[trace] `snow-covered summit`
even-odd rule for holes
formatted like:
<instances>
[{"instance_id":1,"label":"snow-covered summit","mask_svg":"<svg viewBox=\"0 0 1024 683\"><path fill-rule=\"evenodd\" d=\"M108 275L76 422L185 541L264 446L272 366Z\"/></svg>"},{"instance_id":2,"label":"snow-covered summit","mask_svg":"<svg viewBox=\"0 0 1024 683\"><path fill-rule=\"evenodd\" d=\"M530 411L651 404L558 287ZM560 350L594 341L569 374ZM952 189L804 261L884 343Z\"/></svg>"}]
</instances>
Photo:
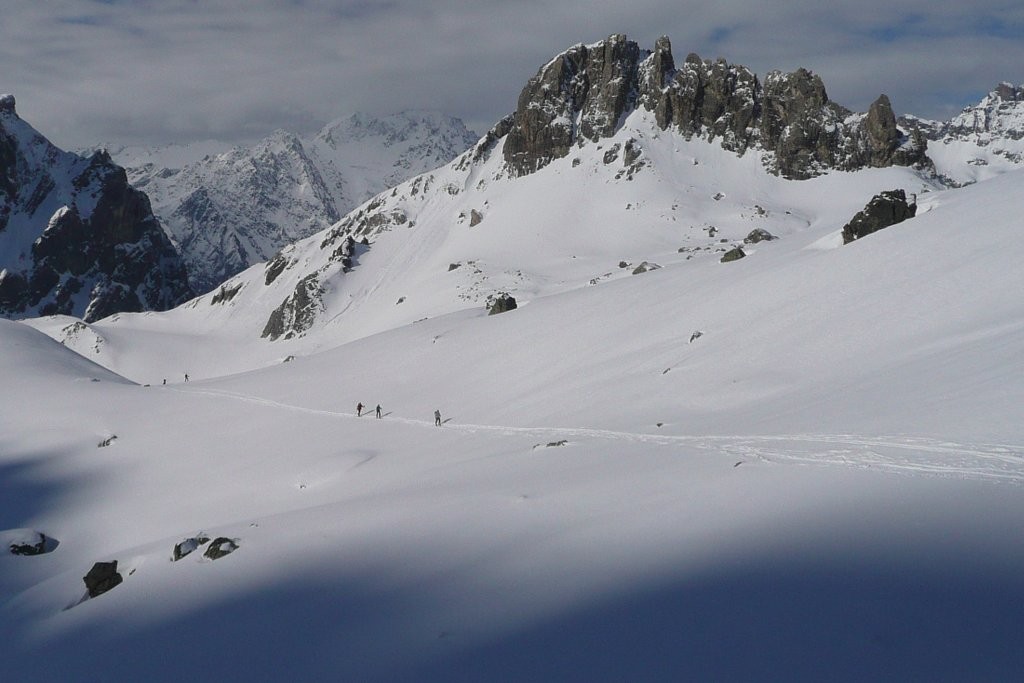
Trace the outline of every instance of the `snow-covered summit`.
<instances>
[{"instance_id":1,"label":"snow-covered summit","mask_svg":"<svg viewBox=\"0 0 1024 683\"><path fill-rule=\"evenodd\" d=\"M923 120L908 116L900 120L909 125L915 125L929 138L929 153L940 176L953 185L963 185L987 178L1024 165L1024 85L1016 86L1008 82L1002 82L976 104L964 108L962 112L945 122Z\"/></svg>"}]
</instances>

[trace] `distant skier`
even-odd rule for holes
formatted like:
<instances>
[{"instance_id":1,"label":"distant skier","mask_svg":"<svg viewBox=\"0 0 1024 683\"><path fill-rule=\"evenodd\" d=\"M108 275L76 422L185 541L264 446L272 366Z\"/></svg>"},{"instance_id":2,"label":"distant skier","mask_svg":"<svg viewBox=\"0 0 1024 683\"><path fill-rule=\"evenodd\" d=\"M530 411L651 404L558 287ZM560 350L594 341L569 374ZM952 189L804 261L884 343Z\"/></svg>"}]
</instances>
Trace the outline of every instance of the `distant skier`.
<instances>
[{"instance_id":1,"label":"distant skier","mask_svg":"<svg viewBox=\"0 0 1024 683\"><path fill-rule=\"evenodd\" d=\"M184 382L186 382L186 384L189 380L189 376L188 373L185 373L184 376Z\"/></svg>"},{"instance_id":2,"label":"distant skier","mask_svg":"<svg viewBox=\"0 0 1024 683\"><path fill-rule=\"evenodd\" d=\"M436 426L440 426L442 424L441 419L441 415L439 410L435 410L434 412L435 424Z\"/></svg>"},{"instance_id":3,"label":"distant skier","mask_svg":"<svg viewBox=\"0 0 1024 683\"><path fill-rule=\"evenodd\" d=\"M357 405L357 417L361 417L361 412L364 406L360 401Z\"/></svg>"},{"instance_id":4,"label":"distant skier","mask_svg":"<svg viewBox=\"0 0 1024 683\"><path fill-rule=\"evenodd\" d=\"M381 407L378 403L375 410L376 414L376 418L379 419L382 417L382 411Z\"/></svg>"},{"instance_id":5,"label":"distant skier","mask_svg":"<svg viewBox=\"0 0 1024 683\"><path fill-rule=\"evenodd\" d=\"M167 382L165 377L163 380L163 385L166 385Z\"/></svg>"}]
</instances>

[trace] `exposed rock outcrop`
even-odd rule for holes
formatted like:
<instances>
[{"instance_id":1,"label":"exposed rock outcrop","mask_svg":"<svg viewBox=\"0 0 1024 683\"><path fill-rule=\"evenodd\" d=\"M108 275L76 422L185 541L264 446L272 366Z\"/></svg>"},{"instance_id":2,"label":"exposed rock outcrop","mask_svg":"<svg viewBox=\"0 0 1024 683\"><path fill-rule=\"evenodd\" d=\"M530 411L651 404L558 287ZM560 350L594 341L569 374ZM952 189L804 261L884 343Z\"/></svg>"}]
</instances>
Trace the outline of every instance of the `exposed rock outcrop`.
<instances>
[{"instance_id":1,"label":"exposed rock outcrop","mask_svg":"<svg viewBox=\"0 0 1024 683\"><path fill-rule=\"evenodd\" d=\"M862 211L858 212L843 229L843 239L845 245L864 236L914 217L916 213L916 203L908 203L904 190L898 189L875 195Z\"/></svg>"},{"instance_id":2,"label":"exposed rock outcrop","mask_svg":"<svg viewBox=\"0 0 1024 683\"><path fill-rule=\"evenodd\" d=\"M261 336L273 341L283 337L287 339L302 334L310 328L318 315L323 311L322 291L318 272L314 272L300 280L293 291L271 314Z\"/></svg>"},{"instance_id":3,"label":"exposed rock outcrop","mask_svg":"<svg viewBox=\"0 0 1024 683\"><path fill-rule=\"evenodd\" d=\"M830 101L820 77L802 68L792 73L770 72L763 86L748 68L721 60L710 61L691 54L677 67L668 37L658 38L653 52L644 51L620 33L593 45L576 45L543 66L522 91L502 153L513 175L526 175L567 154L572 147L613 135L626 115L639 106L653 113L658 127L721 142L722 147L740 154L756 148L765 154L767 168L788 178L808 178L833 168L847 170L869 166L910 165L926 160L924 137L912 137L899 129L887 96L879 97L866 115L858 116Z\"/></svg>"}]
</instances>

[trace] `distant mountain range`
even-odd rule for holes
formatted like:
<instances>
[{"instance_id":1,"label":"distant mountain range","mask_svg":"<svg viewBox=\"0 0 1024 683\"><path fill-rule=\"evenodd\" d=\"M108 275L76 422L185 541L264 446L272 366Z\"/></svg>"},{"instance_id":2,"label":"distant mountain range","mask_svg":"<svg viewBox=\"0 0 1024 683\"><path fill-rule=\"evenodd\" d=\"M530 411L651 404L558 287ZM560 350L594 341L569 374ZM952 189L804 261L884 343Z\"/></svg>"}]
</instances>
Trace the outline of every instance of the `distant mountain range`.
<instances>
[{"instance_id":1,"label":"distant mountain range","mask_svg":"<svg viewBox=\"0 0 1024 683\"><path fill-rule=\"evenodd\" d=\"M231 146L214 142L146 148L130 147L110 148L111 157L126 168L131 183L148 194L158 217L181 251L194 289L204 293L254 263L269 260L282 246L330 227L361 202L413 176L446 163L478 140L461 120L433 112L407 111L390 116L375 118L360 114L334 121L308 140L282 129L251 146Z\"/></svg>"}]
</instances>

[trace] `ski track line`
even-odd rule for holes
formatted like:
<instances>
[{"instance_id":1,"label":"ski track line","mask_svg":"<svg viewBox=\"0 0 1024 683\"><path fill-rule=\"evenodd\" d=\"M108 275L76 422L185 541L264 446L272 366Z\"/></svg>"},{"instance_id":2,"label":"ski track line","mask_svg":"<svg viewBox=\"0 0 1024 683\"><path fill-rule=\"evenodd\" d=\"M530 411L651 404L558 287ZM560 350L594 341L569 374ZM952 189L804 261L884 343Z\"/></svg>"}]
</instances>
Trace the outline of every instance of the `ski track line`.
<instances>
[{"instance_id":1,"label":"ski track line","mask_svg":"<svg viewBox=\"0 0 1024 683\"><path fill-rule=\"evenodd\" d=\"M766 462L840 466L900 473L1005 482L1024 485L1024 447L1011 444L966 444L920 437L867 437L847 434L833 435L806 434L753 436L706 435L699 436L661 435L586 428L516 427L494 425L448 424L445 429L468 433L489 433L511 436L592 438L670 446L683 445ZM218 390L176 387L172 391L240 401L257 405L334 418L360 418L350 413L304 407L250 395ZM389 416L388 420L414 426L434 426L431 421Z\"/></svg>"}]
</instances>

